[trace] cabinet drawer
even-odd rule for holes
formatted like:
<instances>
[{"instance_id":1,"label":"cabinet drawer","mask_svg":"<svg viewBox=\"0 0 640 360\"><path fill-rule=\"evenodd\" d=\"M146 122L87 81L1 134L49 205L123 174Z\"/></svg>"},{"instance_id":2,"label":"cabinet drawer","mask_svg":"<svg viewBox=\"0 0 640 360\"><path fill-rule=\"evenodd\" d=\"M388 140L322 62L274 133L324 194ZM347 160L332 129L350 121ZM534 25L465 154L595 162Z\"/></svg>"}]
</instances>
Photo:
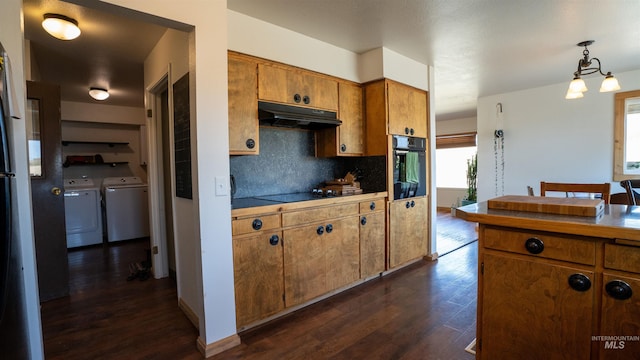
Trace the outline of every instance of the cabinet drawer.
<instances>
[{"instance_id":1,"label":"cabinet drawer","mask_svg":"<svg viewBox=\"0 0 640 360\"><path fill-rule=\"evenodd\" d=\"M640 273L640 247L629 246L613 244L605 244L605 249L604 264L605 268L631 272Z\"/></svg>"},{"instance_id":2,"label":"cabinet drawer","mask_svg":"<svg viewBox=\"0 0 640 360\"><path fill-rule=\"evenodd\" d=\"M257 231L280 228L280 214L270 214L272 215L257 216L244 218L240 219L236 219L232 221L232 235L238 235L245 234Z\"/></svg>"},{"instance_id":3,"label":"cabinet drawer","mask_svg":"<svg viewBox=\"0 0 640 360\"><path fill-rule=\"evenodd\" d=\"M595 265L596 239L588 240L590 238L580 237L574 237L540 232L499 229L497 228L486 227L484 230L484 246L488 248L552 259L590 265Z\"/></svg>"},{"instance_id":4,"label":"cabinet drawer","mask_svg":"<svg viewBox=\"0 0 640 360\"><path fill-rule=\"evenodd\" d=\"M376 211L380 211L384 210L384 203L385 203L384 199L375 199L377 200L365 201L367 202L362 202L359 204L359 208L360 214L370 213L371 212Z\"/></svg>"},{"instance_id":5,"label":"cabinet drawer","mask_svg":"<svg viewBox=\"0 0 640 360\"><path fill-rule=\"evenodd\" d=\"M325 207L306 210L284 213L282 219L284 227L293 226L313 222L322 221L326 219L335 218L358 214L359 208L357 203L352 203L350 204L337 205Z\"/></svg>"}]
</instances>

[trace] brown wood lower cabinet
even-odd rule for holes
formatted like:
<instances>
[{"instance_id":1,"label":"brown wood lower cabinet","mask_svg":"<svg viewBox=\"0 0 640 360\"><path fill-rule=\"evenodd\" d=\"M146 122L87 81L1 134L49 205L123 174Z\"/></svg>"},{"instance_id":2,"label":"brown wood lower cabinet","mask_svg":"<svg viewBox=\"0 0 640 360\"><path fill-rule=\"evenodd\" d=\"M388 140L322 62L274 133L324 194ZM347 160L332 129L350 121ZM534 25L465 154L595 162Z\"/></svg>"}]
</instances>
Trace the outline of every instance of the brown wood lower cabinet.
<instances>
[{"instance_id":1,"label":"brown wood lower cabinet","mask_svg":"<svg viewBox=\"0 0 640 360\"><path fill-rule=\"evenodd\" d=\"M477 353L479 359L638 359L640 352L640 247L633 241L556 232L563 226L555 225L552 232L481 224L479 230L479 253ZM510 218L515 226L518 221ZM612 223L606 218L603 223Z\"/></svg>"},{"instance_id":2,"label":"brown wood lower cabinet","mask_svg":"<svg viewBox=\"0 0 640 360\"><path fill-rule=\"evenodd\" d=\"M427 201L427 197L418 197L393 201L390 203L389 236L389 268L393 268L426 255L427 249L428 234Z\"/></svg>"},{"instance_id":3,"label":"brown wood lower cabinet","mask_svg":"<svg viewBox=\"0 0 640 360\"><path fill-rule=\"evenodd\" d=\"M482 318L482 359L588 359L591 351L591 337L583 330L591 328L595 288L591 287L585 291L574 290L569 284L570 277L579 274L594 282L594 273L583 269L532 261L525 259L486 253L484 259ZM540 345L544 343L544 352L540 351Z\"/></svg>"},{"instance_id":4,"label":"brown wood lower cabinet","mask_svg":"<svg viewBox=\"0 0 640 360\"><path fill-rule=\"evenodd\" d=\"M335 219L291 229L284 230L284 267L285 303L287 307L300 304L326 293L354 282L359 279L359 247L358 216L352 216L341 219Z\"/></svg>"},{"instance_id":5,"label":"brown wood lower cabinet","mask_svg":"<svg viewBox=\"0 0 640 360\"><path fill-rule=\"evenodd\" d=\"M385 230L386 218L384 194L379 197L354 197L352 201L337 199L317 200L322 205L305 207L300 205L265 207L264 213L241 211L232 219L233 245L237 329L244 329L254 326L294 306L303 305L332 292L358 283L361 279L370 278L385 271Z\"/></svg>"},{"instance_id":6,"label":"brown wood lower cabinet","mask_svg":"<svg viewBox=\"0 0 640 360\"><path fill-rule=\"evenodd\" d=\"M282 231L266 231L233 238L234 277L235 281L236 316L237 326L241 327L253 322L267 317L282 311L284 307L283 259L283 249L281 245Z\"/></svg>"}]
</instances>

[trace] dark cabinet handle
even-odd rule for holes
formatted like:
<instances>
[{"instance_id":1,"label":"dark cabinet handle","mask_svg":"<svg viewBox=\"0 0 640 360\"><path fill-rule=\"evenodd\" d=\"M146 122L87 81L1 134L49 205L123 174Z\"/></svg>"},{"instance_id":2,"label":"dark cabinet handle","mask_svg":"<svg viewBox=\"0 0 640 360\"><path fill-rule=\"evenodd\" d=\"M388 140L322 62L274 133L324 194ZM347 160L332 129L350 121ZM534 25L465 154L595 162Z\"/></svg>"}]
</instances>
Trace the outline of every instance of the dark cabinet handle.
<instances>
[{"instance_id":1,"label":"dark cabinet handle","mask_svg":"<svg viewBox=\"0 0 640 360\"><path fill-rule=\"evenodd\" d=\"M360 222L362 226L366 225L367 221L366 217L364 216L362 216Z\"/></svg>"},{"instance_id":2,"label":"dark cabinet handle","mask_svg":"<svg viewBox=\"0 0 640 360\"><path fill-rule=\"evenodd\" d=\"M324 227L322 226L318 226L317 230L316 231L318 235L322 235L324 232Z\"/></svg>"},{"instance_id":3,"label":"dark cabinet handle","mask_svg":"<svg viewBox=\"0 0 640 360\"><path fill-rule=\"evenodd\" d=\"M306 95L303 98L303 103L306 104L310 104L310 97Z\"/></svg>"},{"instance_id":4,"label":"dark cabinet handle","mask_svg":"<svg viewBox=\"0 0 640 360\"><path fill-rule=\"evenodd\" d=\"M579 274L574 274L569 277L568 282L571 288L572 288L577 291L583 292L589 290L591 286L591 282L590 280L586 275L577 273Z\"/></svg>"},{"instance_id":5,"label":"dark cabinet handle","mask_svg":"<svg viewBox=\"0 0 640 360\"><path fill-rule=\"evenodd\" d=\"M410 130L410 134L413 135L414 135L414 130L412 127Z\"/></svg>"},{"instance_id":6,"label":"dark cabinet handle","mask_svg":"<svg viewBox=\"0 0 640 360\"><path fill-rule=\"evenodd\" d=\"M410 204L410 205L412 208L415 207L415 201L412 200Z\"/></svg>"},{"instance_id":7,"label":"dark cabinet handle","mask_svg":"<svg viewBox=\"0 0 640 360\"><path fill-rule=\"evenodd\" d=\"M270 244L273 246L277 245L279 241L279 236L277 235L272 235L269 240Z\"/></svg>"},{"instance_id":8,"label":"dark cabinet handle","mask_svg":"<svg viewBox=\"0 0 640 360\"><path fill-rule=\"evenodd\" d=\"M608 295L618 300L624 300L629 299L632 295L632 290L629 284L623 281L617 280L613 280L605 285L605 289Z\"/></svg>"},{"instance_id":9,"label":"dark cabinet handle","mask_svg":"<svg viewBox=\"0 0 640 360\"><path fill-rule=\"evenodd\" d=\"M246 147L249 149L253 149L255 146L255 140L253 139L248 139L246 142Z\"/></svg>"},{"instance_id":10,"label":"dark cabinet handle","mask_svg":"<svg viewBox=\"0 0 640 360\"><path fill-rule=\"evenodd\" d=\"M325 227L327 233L331 233L333 229L333 228L332 224L327 224Z\"/></svg>"},{"instance_id":11,"label":"dark cabinet handle","mask_svg":"<svg viewBox=\"0 0 640 360\"><path fill-rule=\"evenodd\" d=\"M256 219L252 222L252 226L254 230L260 230L262 228L263 224L261 220L260 219Z\"/></svg>"},{"instance_id":12,"label":"dark cabinet handle","mask_svg":"<svg viewBox=\"0 0 640 360\"><path fill-rule=\"evenodd\" d=\"M369 210L373 210L371 211L375 210L376 206L375 202L372 201L370 204L369 208L371 209Z\"/></svg>"},{"instance_id":13,"label":"dark cabinet handle","mask_svg":"<svg viewBox=\"0 0 640 360\"><path fill-rule=\"evenodd\" d=\"M411 205L410 206L410 202L407 201L405 205L407 209L409 209Z\"/></svg>"},{"instance_id":14,"label":"dark cabinet handle","mask_svg":"<svg viewBox=\"0 0 640 360\"><path fill-rule=\"evenodd\" d=\"M407 134L408 136L409 132L409 128L407 127L406 126L404 130L405 134Z\"/></svg>"},{"instance_id":15,"label":"dark cabinet handle","mask_svg":"<svg viewBox=\"0 0 640 360\"><path fill-rule=\"evenodd\" d=\"M348 147L344 144L341 144L340 147L340 151L342 152L346 152L347 148Z\"/></svg>"},{"instance_id":16,"label":"dark cabinet handle","mask_svg":"<svg viewBox=\"0 0 640 360\"><path fill-rule=\"evenodd\" d=\"M300 103L301 99L302 99L300 95L298 94L294 94L294 102L299 103Z\"/></svg>"},{"instance_id":17,"label":"dark cabinet handle","mask_svg":"<svg viewBox=\"0 0 640 360\"><path fill-rule=\"evenodd\" d=\"M525 245L526 250L532 254L540 254L544 249L544 245L543 241L537 238L530 238L526 240Z\"/></svg>"}]
</instances>

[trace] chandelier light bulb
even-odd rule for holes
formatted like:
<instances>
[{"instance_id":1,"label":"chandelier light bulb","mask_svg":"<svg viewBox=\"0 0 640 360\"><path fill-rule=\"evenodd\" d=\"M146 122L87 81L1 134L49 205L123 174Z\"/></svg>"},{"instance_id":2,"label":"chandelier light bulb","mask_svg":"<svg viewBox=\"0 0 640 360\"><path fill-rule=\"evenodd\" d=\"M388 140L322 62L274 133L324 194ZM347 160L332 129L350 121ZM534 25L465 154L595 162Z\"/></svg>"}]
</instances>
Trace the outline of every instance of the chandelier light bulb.
<instances>
[{"instance_id":1,"label":"chandelier light bulb","mask_svg":"<svg viewBox=\"0 0 640 360\"><path fill-rule=\"evenodd\" d=\"M606 77L605 78L602 83L599 91L602 92L607 92L620 90L620 86L617 80L611 73L612 72L608 72Z\"/></svg>"},{"instance_id":2,"label":"chandelier light bulb","mask_svg":"<svg viewBox=\"0 0 640 360\"><path fill-rule=\"evenodd\" d=\"M576 76L571 82L569 86L569 88L571 92L580 92L580 93L588 91L588 90L584 81L578 76Z\"/></svg>"}]
</instances>

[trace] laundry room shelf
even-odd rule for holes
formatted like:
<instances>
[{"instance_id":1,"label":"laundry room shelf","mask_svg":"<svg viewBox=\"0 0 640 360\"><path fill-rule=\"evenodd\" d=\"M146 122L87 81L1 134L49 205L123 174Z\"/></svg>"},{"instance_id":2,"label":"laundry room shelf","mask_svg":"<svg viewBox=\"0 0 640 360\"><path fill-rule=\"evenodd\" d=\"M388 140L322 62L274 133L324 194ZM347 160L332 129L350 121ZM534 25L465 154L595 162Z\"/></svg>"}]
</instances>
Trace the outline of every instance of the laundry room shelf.
<instances>
[{"instance_id":1,"label":"laundry room shelf","mask_svg":"<svg viewBox=\"0 0 640 360\"><path fill-rule=\"evenodd\" d=\"M108 145L109 147L113 147L116 145L127 145L130 143L128 142L107 142L87 141L80 141L62 140L62 146L66 146L70 144L89 144Z\"/></svg>"},{"instance_id":2,"label":"laundry room shelf","mask_svg":"<svg viewBox=\"0 0 640 360\"><path fill-rule=\"evenodd\" d=\"M63 163L63 167L76 166L106 166L115 167L118 165L125 165L129 163L130 162L125 161L121 161L119 162L113 162L93 163L66 163L68 162Z\"/></svg>"}]
</instances>

